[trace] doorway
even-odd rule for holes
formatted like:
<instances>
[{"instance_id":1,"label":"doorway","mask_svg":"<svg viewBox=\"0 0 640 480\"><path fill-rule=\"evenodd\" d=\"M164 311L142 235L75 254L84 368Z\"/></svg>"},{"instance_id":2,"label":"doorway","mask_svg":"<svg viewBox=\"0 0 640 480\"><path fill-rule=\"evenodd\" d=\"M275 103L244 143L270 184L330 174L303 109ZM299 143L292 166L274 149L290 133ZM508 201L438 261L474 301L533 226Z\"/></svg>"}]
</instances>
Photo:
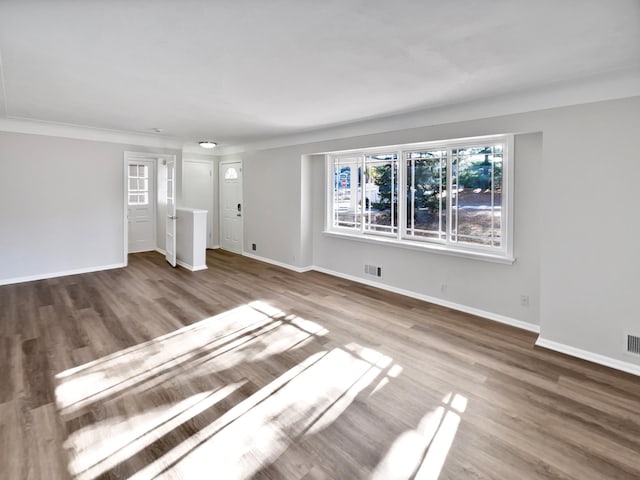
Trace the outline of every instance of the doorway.
<instances>
[{"instance_id":1,"label":"doorway","mask_svg":"<svg viewBox=\"0 0 640 480\"><path fill-rule=\"evenodd\" d=\"M207 210L207 240L206 244L207 248L213 248L218 246L214 240L214 227L215 223L214 212L214 181L213 160L189 159L183 158L182 169L182 205L185 207Z\"/></svg>"},{"instance_id":2,"label":"doorway","mask_svg":"<svg viewBox=\"0 0 640 480\"><path fill-rule=\"evenodd\" d=\"M134 253L155 250L165 253L167 212L167 193L170 183L167 175L168 165L171 161L174 166L177 159L175 155L125 151L123 169L123 228L124 232L123 245L123 264L128 264L128 253Z\"/></svg>"},{"instance_id":3,"label":"doorway","mask_svg":"<svg viewBox=\"0 0 640 480\"><path fill-rule=\"evenodd\" d=\"M242 253L243 237L243 203L242 180L242 162L231 162L229 163L220 163L219 169L220 197L220 214L221 220L220 225L220 241L222 249L237 253Z\"/></svg>"},{"instance_id":4,"label":"doorway","mask_svg":"<svg viewBox=\"0 0 640 480\"><path fill-rule=\"evenodd\" d=\"M155 193L156 185L156 160L136 159L129 159L127 163L127 208L128 230L128 253L134 253L154 250L156 246L156 198Z\"/></svg>"}]
</instances>

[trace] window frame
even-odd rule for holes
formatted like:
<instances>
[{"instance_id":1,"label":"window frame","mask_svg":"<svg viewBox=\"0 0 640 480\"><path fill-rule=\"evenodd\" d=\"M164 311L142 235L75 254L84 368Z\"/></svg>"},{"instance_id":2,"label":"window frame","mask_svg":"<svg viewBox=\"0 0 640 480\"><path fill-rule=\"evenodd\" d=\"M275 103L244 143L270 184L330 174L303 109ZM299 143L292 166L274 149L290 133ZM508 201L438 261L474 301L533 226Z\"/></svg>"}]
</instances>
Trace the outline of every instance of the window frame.
<instances>
[{"instance_id":1,"label":"window frame","mask_svg":"<svg viewBox=\"0 0 640 480\"><path fill-rule=\"evenodd\" d=\"M325 217L324 234L354 240L382 244L393 245L404 248L433 251L437 253L474 258L503 263L513 263L514 211L514 134L501 134L444 140L330 152L325 153ZM444 234L444 239L412 236L407 233L408 194L407 173L408 161L405 154L421 150L443 150L447 152L446 165L446 191L451 192L453 183L452 150L473 147L503 143L500 230L501 247L453 241L452 227L453 203L449 194L445 199L447 224ZM397 232L392 234L367 230L365 226L365 205L366 191L364 165L366 156L376 154L397 154ZM336 159L358 157L358 163L356 169L359 176L358 181L362 187L359 210L360 220L358 229L334 226L334 167Z\"/></svg>"},{"instance_id":2,"label":"window frame","mask_svg":"<svg viewBox=\"0 0 640 480\"><path fill-rule=\"evenodd\" d=\"M131 160L128 164L127 179L127 185L128 189L127 191L128 207L138 207L147 206L151 203L150 194L150 189L149 182L151 181L149 169L148 165L140 163L134 163ZM136 167L136 175L130 175L132 165ZM134 202L130 201L132 196L138 197L138 201ZM144 167L143 171L146 172L146 175L140 175L140 171L141 167ZM131 188L131 181L133 180L137 188ZM146 197L146 201L140 201L140 196ZM142 182L142 186L146 184L146 188L140 188Z\"/></svg>"}]
</instances>

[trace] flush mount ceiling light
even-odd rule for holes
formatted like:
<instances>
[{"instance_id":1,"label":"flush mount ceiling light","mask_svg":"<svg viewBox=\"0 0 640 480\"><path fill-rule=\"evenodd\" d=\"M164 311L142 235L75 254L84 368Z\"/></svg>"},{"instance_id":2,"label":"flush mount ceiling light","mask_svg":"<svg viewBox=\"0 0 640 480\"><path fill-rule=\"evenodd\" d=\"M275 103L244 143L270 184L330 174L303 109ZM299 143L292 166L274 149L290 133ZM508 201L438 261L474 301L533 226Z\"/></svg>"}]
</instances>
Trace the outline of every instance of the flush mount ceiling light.
<instances>
[{"instance_id":1,"label":"flush mount ceiling light","mask_svg":"<svg viewBox=\"0 0 640 480\"><path fill-rule=\"evenodd\" d=\"M217 146L217 143L210 141L203 141L199 142L199 144L202 148L211 149Z\"/></svg>"}]
</instances>

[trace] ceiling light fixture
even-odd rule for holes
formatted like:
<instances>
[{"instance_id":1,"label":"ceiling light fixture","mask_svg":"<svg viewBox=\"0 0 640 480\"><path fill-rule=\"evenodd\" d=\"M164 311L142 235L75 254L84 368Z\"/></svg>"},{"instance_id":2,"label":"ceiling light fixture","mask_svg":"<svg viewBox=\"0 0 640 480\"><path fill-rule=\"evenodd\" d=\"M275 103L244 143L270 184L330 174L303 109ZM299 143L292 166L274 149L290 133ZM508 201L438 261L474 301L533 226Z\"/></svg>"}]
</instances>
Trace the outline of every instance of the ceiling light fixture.
<instances>
[{"instance_id":1,"label":"ceiling light fixture","mask_svg":"<svg viewBox=\"0 0 640 480\"><path fill-rule=\"evenodd\" d=\"M208 149L211 149L217 146L217 143L209 141L203 141L199 142L200 147Z\"/></svg>"}]
</instances>

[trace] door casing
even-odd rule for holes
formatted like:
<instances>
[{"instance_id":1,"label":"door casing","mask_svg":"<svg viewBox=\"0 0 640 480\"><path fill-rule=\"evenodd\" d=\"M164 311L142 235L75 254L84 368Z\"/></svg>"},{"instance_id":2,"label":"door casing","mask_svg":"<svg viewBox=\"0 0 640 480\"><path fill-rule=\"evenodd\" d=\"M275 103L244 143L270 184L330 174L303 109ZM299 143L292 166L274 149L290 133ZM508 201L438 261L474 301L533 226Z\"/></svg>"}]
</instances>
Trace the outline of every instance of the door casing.
<instances>
[{"instance_id":1,"label":"door casing","mask_svg":"<svg viewBox=\"0 0 640 480\"><path fill-rule=\"evenodd\" d=\"M159 165L163 162L170 160L176 161L176 155L139 152L125 151L123 157L123 193L122 197L123 201L123 242L122 246L123 258L123 265L128 265L128 182L128 164L130 160L150 160L155 162L155 173L153 181L155 182L155 194L153 200L155 204L156 223L158 220L158 197L162 189L166 189L166 185L158 185ZM157 230L156 232L156 248L157 246ZM164 218L160 220L164 221Z\"/></svg>"},{"instance_id":2,"label":"door casing","mask_svg":"<svg viewBox=\"0 0 640 480\"><path fill-rule=\"evenodd\" d=\"M219 224L220 232L219 232L221 248L225 248L224 241L225 222L224 211L225 206L224 203L224 191L225 193L224 184L224 172L225 168L232 164L238 164L240 171L240 180L239 185L240 187L239 202L241 206L240 217L239 249L237 251L229 249L229 251L233 251L240 254L244 253L244 214L245 214L243 194L243 181L244 177L243 172L243 164L242 160L229 160L227 161L221 161L219 165L219 173L218 177L219 187Z\"/></svg>"},{"instance_id":3,"label":"door casing","mask_svg":"<svg viewBox=\"0 0 640 480\"><path fill-rule=\"evenodd\" d=\"M183 157L182 164L182 199L181 206L184 207L204 209L207 210L207 248L214 248L218 246L214 242L214 226L216 222L215 216L218 213L214 211L215 203L216 186L213 181L218 175L214 172L215 164L214 160L193 159L187 157ZM191 192L193 185L189 184L189 179L188 170L191 166L195 166L207 169L206 178L202 183L207 183L208 192L206 194L206 205L200 197L199 202L192 202L193 196Z\"/></svg>"}]
</instances>

